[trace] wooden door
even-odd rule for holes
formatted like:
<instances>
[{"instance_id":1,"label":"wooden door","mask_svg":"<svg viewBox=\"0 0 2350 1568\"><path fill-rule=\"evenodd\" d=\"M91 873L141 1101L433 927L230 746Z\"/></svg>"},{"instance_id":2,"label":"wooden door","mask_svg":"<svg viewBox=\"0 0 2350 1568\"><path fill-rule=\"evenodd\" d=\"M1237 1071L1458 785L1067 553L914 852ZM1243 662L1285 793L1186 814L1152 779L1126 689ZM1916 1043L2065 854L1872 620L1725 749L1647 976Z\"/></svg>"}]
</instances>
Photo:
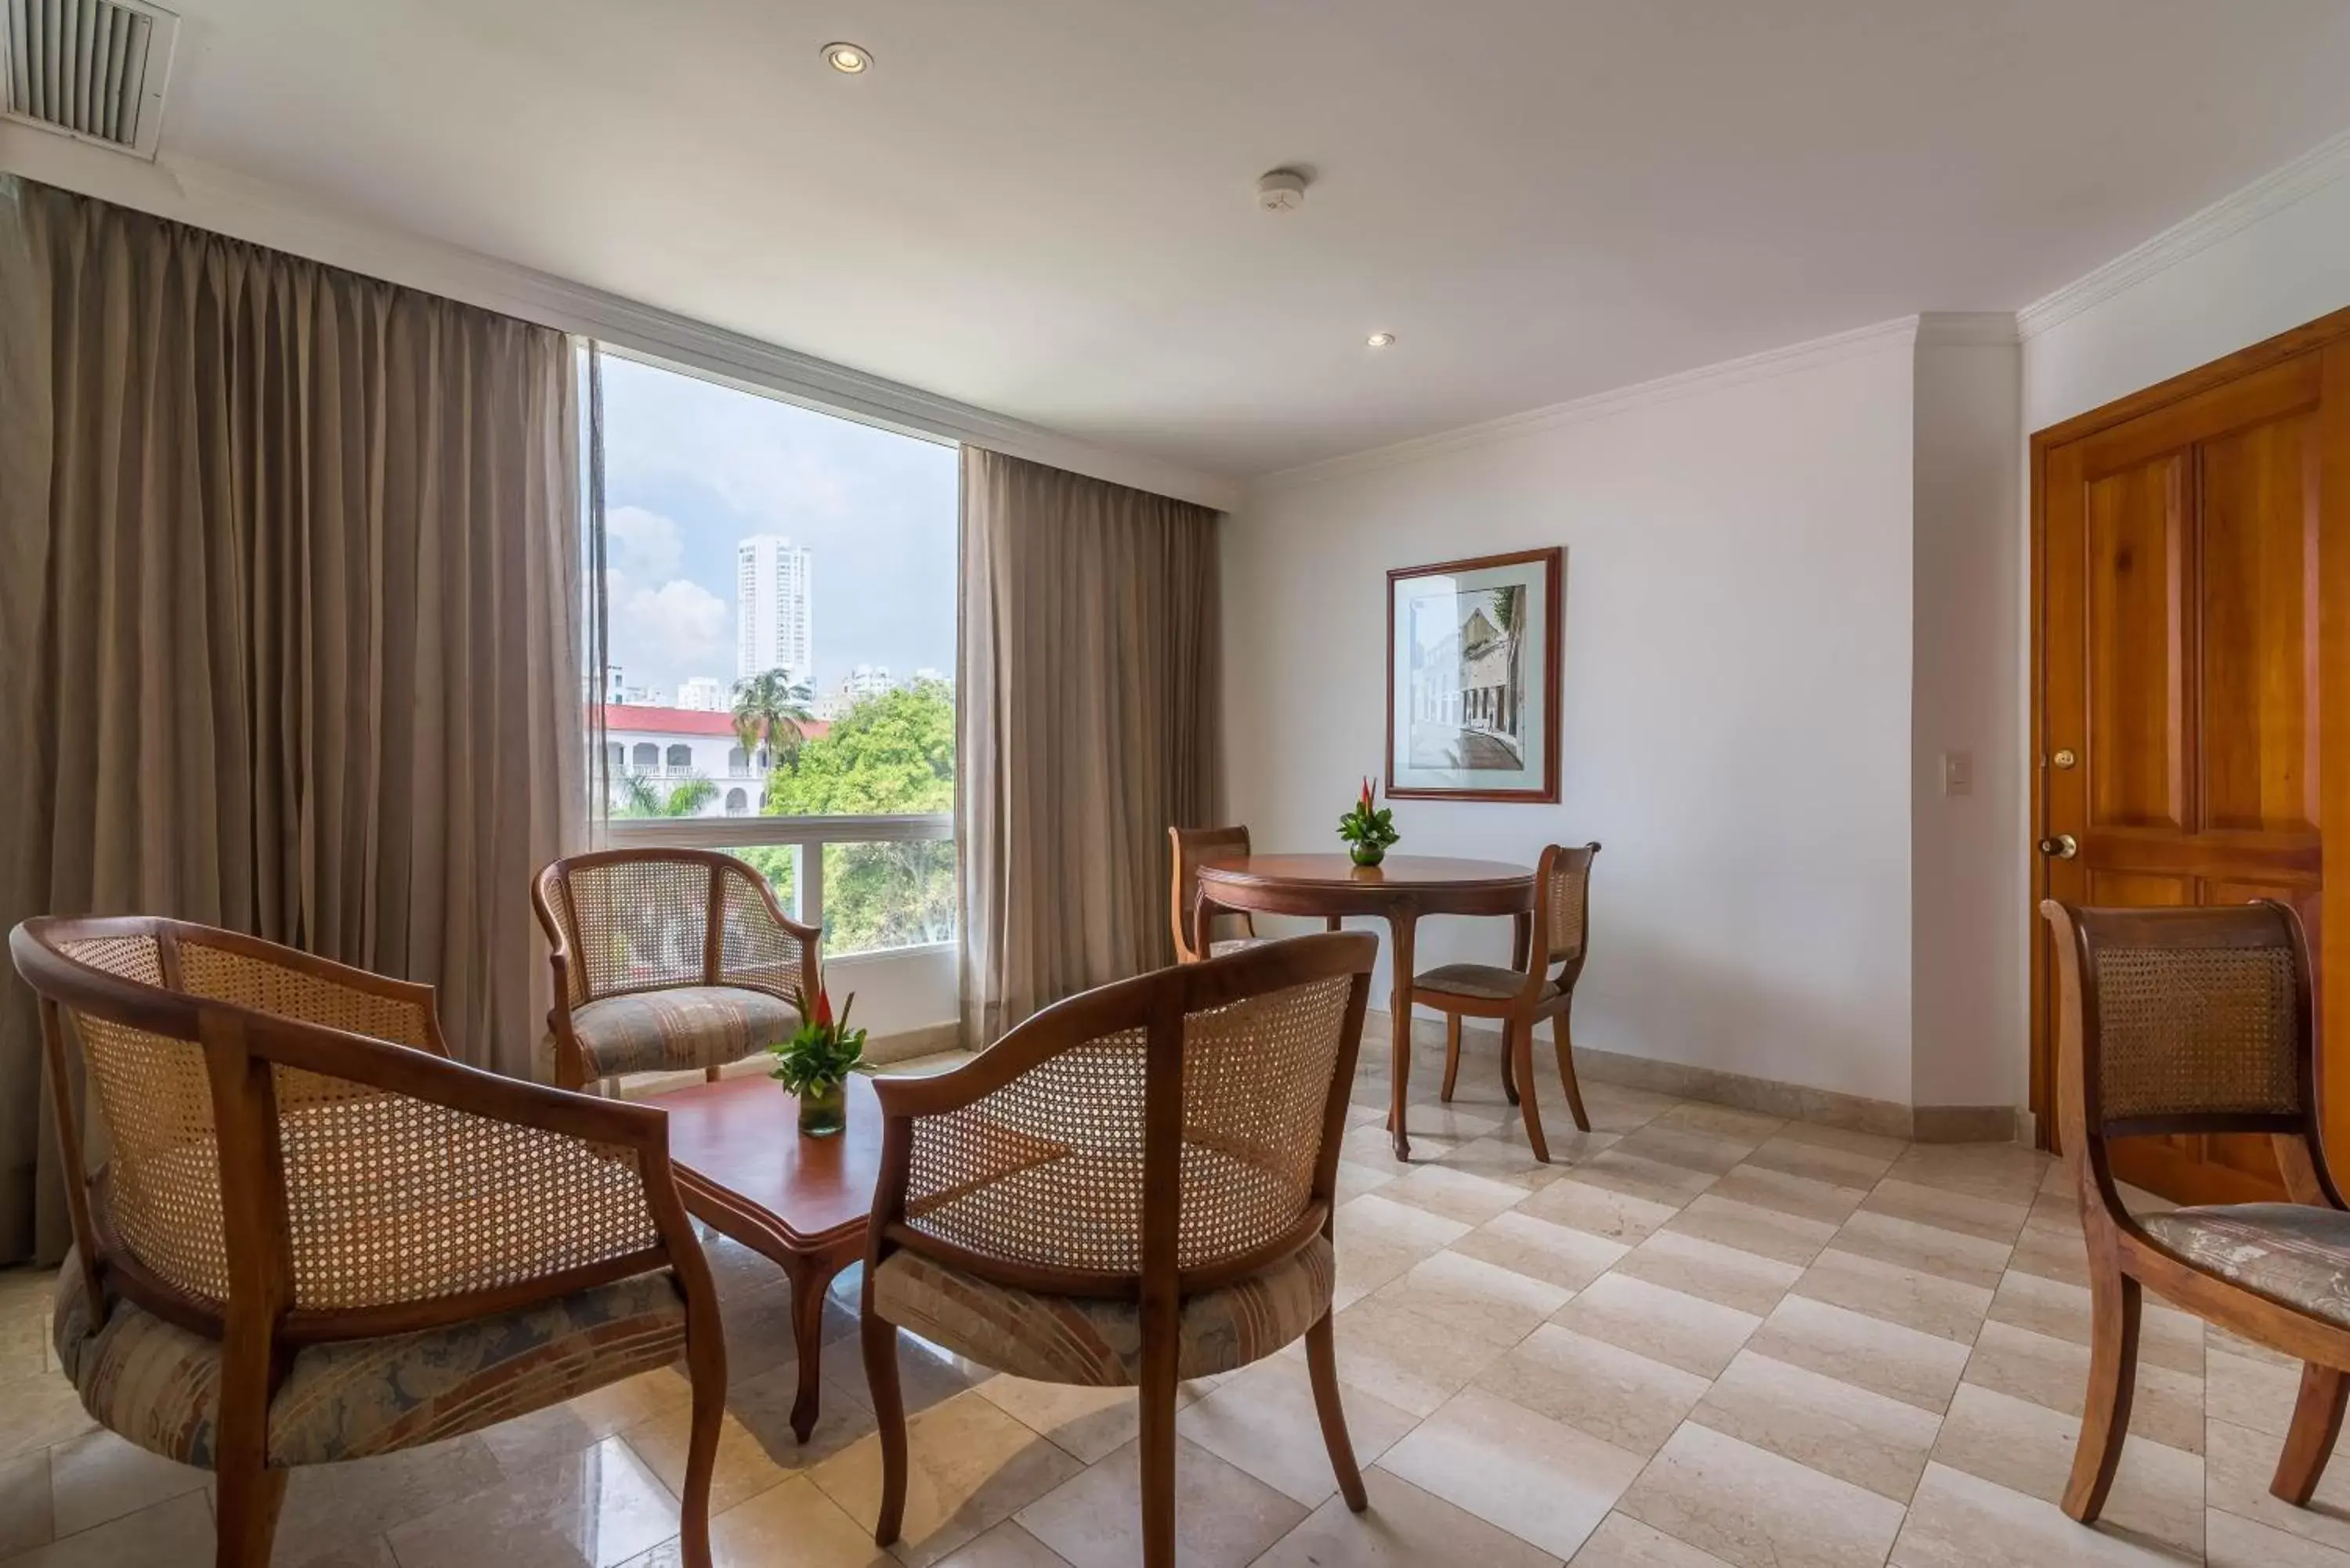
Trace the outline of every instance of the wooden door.
<instances>
[{"instance_id":1,"label":"wooden door","mask_svg":"<svg viewBox=\"0 0 2350 1568\"><path fill-rule=\"evenodd\" d=\"M2343 433L2350 420L2350 319L2332 319L2034 439L2039 652L2037 709L2038 894L2090 905L2143 907L2282 898L2301 912L2318 962L2319 1018L2350 997L2350 979L2328 907L2350 892L2350 872L2327 898L2324 850L2330 804L2350 789L2349 768L2321 766L2350 725L2324 723L2350 700L2345 635ZM2114 1165L2122 1178L2182 1201L2241 1201L2285 1196L2266 1137L2216 1136L2117 1139ZM2034 1107L2053 1137L2053 996L2045 926L2035 918ZM2334 811L2338 832L2350 844L2350 815Z\"/></svg>"}]
</instances>

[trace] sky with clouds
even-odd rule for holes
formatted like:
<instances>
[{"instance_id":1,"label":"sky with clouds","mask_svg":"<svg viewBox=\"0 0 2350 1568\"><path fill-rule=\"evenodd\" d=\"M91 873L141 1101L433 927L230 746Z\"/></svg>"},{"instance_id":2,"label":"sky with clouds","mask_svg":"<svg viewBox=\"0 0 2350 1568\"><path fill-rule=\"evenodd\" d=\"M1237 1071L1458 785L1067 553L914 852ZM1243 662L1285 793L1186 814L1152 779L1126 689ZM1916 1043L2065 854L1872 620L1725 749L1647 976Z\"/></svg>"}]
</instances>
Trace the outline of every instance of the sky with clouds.
<instances>
[{"instance_id":1,"label":"sky with clouds","mask_svg":"<svg viewBox=\"0 0 2350 1568\"><path fill-rule=\"evenodd\" d=\"M953 670L958 535L958 458L954 448L897 434L608 355L603 359L610 658L630 686L659 686L672 701L683 680L705 675L730 688L736 676L736 542L751 534L779 534L813 551L813 638L818 690L829 690L857 664L885 664L899 680L921 668Z\"/></svg>"}]
</instances>

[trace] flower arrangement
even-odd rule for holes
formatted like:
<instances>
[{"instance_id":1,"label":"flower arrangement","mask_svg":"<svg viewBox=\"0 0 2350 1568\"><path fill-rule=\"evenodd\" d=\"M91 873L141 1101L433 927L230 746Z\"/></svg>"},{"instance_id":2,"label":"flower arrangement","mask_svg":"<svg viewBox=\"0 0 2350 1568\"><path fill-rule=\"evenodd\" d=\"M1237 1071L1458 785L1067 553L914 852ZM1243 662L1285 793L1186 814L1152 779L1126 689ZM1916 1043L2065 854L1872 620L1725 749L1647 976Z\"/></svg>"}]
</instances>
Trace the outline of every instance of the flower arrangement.
<instances>
[{"instance_id":1,"label":"flower arrangement","mask_svg":"<svg viewBox=\"0 0 2350 1568\"><path fill-rule=\"evenodd\" d=\"M1392 823L1391 808L1376 806L1374 783L1366 777L1357 804L1339 819L1338 834L1349 846L1350 857L1358 867L1375 867L1381 862L1387 848L1400 838Z\"/></svg>"},{"instance_id":2,"label":"flower arrangement","mask_svg":"<svg viewBox=\"0 0 2350 1568\"><path fill-rule=\"evenodd\" d=\"M827 990L820 986L813 1002L796 987L790 997L804 1020L791 1038L768 1047L777 1063L770 1075L800 1099L799 1126L802 1134L823 1136L840 1132L846 1125L845 1081L862 1058L868 1031L847 1027L855 994L851 993L836 1020Z\"/></svg>"}]
</instances>

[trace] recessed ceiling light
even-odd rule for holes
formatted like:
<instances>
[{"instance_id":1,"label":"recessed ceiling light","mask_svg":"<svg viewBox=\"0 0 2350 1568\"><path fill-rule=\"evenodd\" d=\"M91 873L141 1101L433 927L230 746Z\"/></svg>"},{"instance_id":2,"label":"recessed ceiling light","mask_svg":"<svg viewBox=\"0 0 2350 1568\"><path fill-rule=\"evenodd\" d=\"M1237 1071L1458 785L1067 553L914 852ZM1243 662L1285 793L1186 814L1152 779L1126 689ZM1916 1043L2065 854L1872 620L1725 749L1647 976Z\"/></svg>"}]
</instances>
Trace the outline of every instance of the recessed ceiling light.
<instances>
[{"instance_id":1,"label":"recessed ceiling light","mask_svg":"<svg viewBox=\"0 0 2350 1568\"><path fill-rule=\"evenodd\" d=\"M872 64L872 56L860 46L844 42L835 42L825 46L822 52L824 59L835 70L843 74L854 75L865 73Z\"/></svg>"},{"instance_id":2,"label":"recessed ceiling light","mask_svg":"<svg viewBox=\"0 0 2350 1568\"><path fill-rule=\"evenodd\" d=\"M1366 340L1367 347L1374 349L1384 348L1392 345L1396 340L1394 333L1384 331L1370 334Z\"/></svg>"}]
</instances>

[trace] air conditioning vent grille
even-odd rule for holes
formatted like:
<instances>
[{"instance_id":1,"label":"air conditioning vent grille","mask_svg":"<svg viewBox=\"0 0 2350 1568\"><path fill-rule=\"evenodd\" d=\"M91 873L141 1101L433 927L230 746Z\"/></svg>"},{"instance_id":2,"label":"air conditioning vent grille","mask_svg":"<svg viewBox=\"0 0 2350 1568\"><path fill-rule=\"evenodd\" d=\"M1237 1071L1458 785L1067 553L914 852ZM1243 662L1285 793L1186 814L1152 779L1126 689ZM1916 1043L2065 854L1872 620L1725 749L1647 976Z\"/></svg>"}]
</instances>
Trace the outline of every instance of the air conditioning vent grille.
<instances>
[{"instance_id":1,"label":"air conditioning vent grille","mask_svg":"<svg viewBox=\"0 0 2350 1568\"><path fill-rule=\"evenodd\" d=\"M160 130L163 92L178 17L142 0L0 0L0 110L6 118L151 157Z\"/></svg>"}]
</instances>

